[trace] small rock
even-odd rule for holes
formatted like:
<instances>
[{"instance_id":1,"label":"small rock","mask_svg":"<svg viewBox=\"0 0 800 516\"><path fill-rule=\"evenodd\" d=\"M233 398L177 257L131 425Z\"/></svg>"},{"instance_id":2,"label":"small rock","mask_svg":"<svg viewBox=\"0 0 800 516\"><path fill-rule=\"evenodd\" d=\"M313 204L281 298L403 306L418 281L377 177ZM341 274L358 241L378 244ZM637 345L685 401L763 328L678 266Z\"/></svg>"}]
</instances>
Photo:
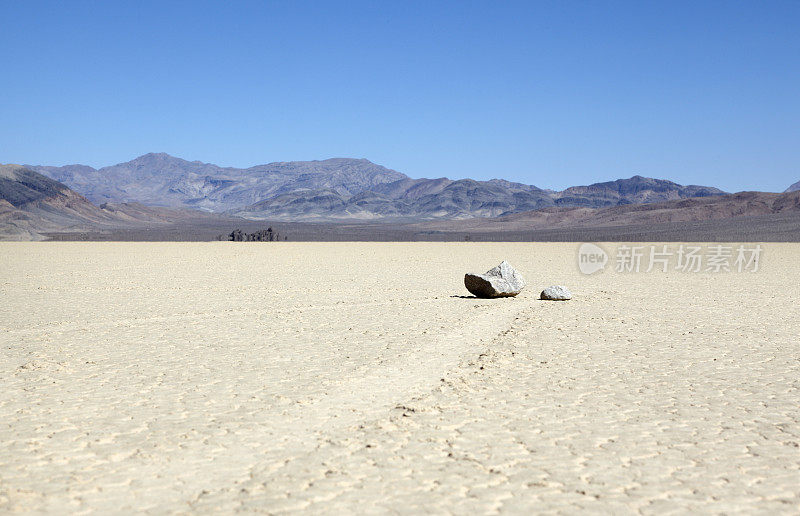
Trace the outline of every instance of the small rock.
<instances>
[{"instance_id":1,"label":"small rock","mask_svg":"<svg viewBox=\"0 0 800 516\"><path fill-rule=\"evenodd\" d=\"M541 292L540 299L545 300L552 300L559 301L570 300L572 296L571 292L566 287L562 286L550 286L545 289Z\"/></svg>"},{"instance_id":2,"label":"small rock","mask_svg":"<svg viewBox=\"0 0 800 516\"><path fill-rule=\"evenodd\" d=\"M508 297L516 296L525 286L525 281L521 274L517 271L506 261L502 261L499 265L488 271L484 274L466 274L464 280L465 286L471 293L477 297L485 298Z\"/></svg>"}]
</instances>

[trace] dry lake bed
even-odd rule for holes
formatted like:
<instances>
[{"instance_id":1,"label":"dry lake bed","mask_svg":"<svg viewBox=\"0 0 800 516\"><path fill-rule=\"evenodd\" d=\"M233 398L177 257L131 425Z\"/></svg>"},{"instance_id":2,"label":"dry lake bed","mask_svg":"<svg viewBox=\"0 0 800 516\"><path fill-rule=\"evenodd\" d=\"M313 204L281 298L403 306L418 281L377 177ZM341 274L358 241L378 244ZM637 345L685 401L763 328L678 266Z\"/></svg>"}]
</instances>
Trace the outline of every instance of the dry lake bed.
<instances>
[{"instance_id":1,"label":"dry lake bed","mask_svg":"<svg viewBox=\"0 0 800 516\"><path fill-rule=\"evenodd\" d=\"M647 273L650 245L642 244L641 271L617 272L621 244L603 244L610 258L604 271L584 276L577 266L578 243L63 243L0 243L0 512L99 513L315 512L402 513L630 512L799 513L800 501L800 244L764 244L757 271L735 269L736 245L732 245L731 272L706 270L711 244L699 244L706 260L698 272L675 270L677 254ZM471 299L463 284L464 272L485 272L505 258L521 272L529 284L519 297L493 300ZM538 292L550 285L567 285L575 296L568 302L539 301Z\"/></svg>"}]
</instances>

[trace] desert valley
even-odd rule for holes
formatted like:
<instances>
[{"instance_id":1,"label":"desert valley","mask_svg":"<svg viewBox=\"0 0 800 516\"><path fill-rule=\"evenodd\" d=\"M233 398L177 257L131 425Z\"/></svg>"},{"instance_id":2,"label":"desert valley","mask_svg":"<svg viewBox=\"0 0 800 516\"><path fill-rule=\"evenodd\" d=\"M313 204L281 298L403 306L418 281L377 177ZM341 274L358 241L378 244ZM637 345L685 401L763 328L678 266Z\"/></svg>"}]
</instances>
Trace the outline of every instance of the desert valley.
<instances>
[{"instance_id":1,"label":"desert valley","mask_svg":"<svg viewBox=\"0 0 800 516\"><path fill-rule=\"evenodd\" d=\"M101 2L1 1L0 162L0 516L11 515L570 515L800 515L800 2L471 1L381 2L353 0L198 2Z\"/></svg>"},{"instance_id":2,"label":"desert valley","mask_svg":"<svg viewBox=\"0 0 800 516\"><path fill-rule=\"evenodd\" d=\"M800 191L736 193L639 177L555 191L499 180L412 179L364 160L276 163L240 171L154 154L106 169L4 165L0 167L1 227L6 240L61 240L0 243L0 337L3 390L0 399L0 512L225 513L242 511L338 513L663 512L794 511L800 502L800 468L795 304L799 246L800 236ZM519 275L509 285L472 277L501 262ZM585 241L617 243L585 244L601 260L583 261ZM513 296L487 300L497 286ZM545 301L544 288L566 297Z\"/></svg>"}]
</instances>

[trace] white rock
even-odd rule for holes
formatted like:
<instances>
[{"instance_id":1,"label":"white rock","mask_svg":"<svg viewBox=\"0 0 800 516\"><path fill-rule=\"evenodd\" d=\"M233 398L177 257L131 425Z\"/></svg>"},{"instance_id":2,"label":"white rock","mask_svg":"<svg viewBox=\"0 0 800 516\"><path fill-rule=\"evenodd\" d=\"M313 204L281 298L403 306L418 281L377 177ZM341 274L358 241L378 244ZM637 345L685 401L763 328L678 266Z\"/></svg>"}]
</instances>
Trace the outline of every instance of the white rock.
<instances>
[{"instance_id":1,"label":"white rock","mask_svg":"<svg viewBox=\"0 0 800 516\"><path fill-rule=\"evenodd\" d=\"M561 286L551 286L544 289L541 293L540 298L543 300L553 300L557 301L570 300L572 297L572 295L568 288Z\"/></svg>"},{"instance_id":2,"label":"white rock","mask_svg":"<svg viewBox=\"0 0 800 516\"><path fill-rule=\"evenodd\" d=\"M474 295L481 298L512 297L517 295L525 286L525 281L521 274L517 271L507 262L503 261L497 266L483 274L466 274L464 280L466 288Z\"/></svg>"}]
</instances>

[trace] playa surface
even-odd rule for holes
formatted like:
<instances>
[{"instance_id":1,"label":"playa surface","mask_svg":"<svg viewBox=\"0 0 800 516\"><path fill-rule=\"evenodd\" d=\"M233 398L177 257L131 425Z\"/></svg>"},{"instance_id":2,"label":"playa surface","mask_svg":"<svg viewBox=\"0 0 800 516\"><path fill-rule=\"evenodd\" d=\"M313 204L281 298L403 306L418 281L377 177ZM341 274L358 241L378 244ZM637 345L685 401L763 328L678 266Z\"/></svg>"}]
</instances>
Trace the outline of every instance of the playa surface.
<instances>
[{"instance_id":1,"label":"playa surface","mask_svg":"<svg viewBox=\"0 0 800 516\"><path fill-rule=\"evenodd\" d=\"M505 243L0 243L0 512L98 513L249 511L454 513L588 510L606 512L800 512L800 244L765 244L758 272L615 272L612 266L592 276L581 275L576 264L577 244ZM505 259L522 272L529 285L517 298L483 300L467 297L462 274L487 270ZM538 292L552 284L568 285L575 297L569 302L540 302ZM617 244L604 245L613 257Z\"/></svg>"}]
</instances>

